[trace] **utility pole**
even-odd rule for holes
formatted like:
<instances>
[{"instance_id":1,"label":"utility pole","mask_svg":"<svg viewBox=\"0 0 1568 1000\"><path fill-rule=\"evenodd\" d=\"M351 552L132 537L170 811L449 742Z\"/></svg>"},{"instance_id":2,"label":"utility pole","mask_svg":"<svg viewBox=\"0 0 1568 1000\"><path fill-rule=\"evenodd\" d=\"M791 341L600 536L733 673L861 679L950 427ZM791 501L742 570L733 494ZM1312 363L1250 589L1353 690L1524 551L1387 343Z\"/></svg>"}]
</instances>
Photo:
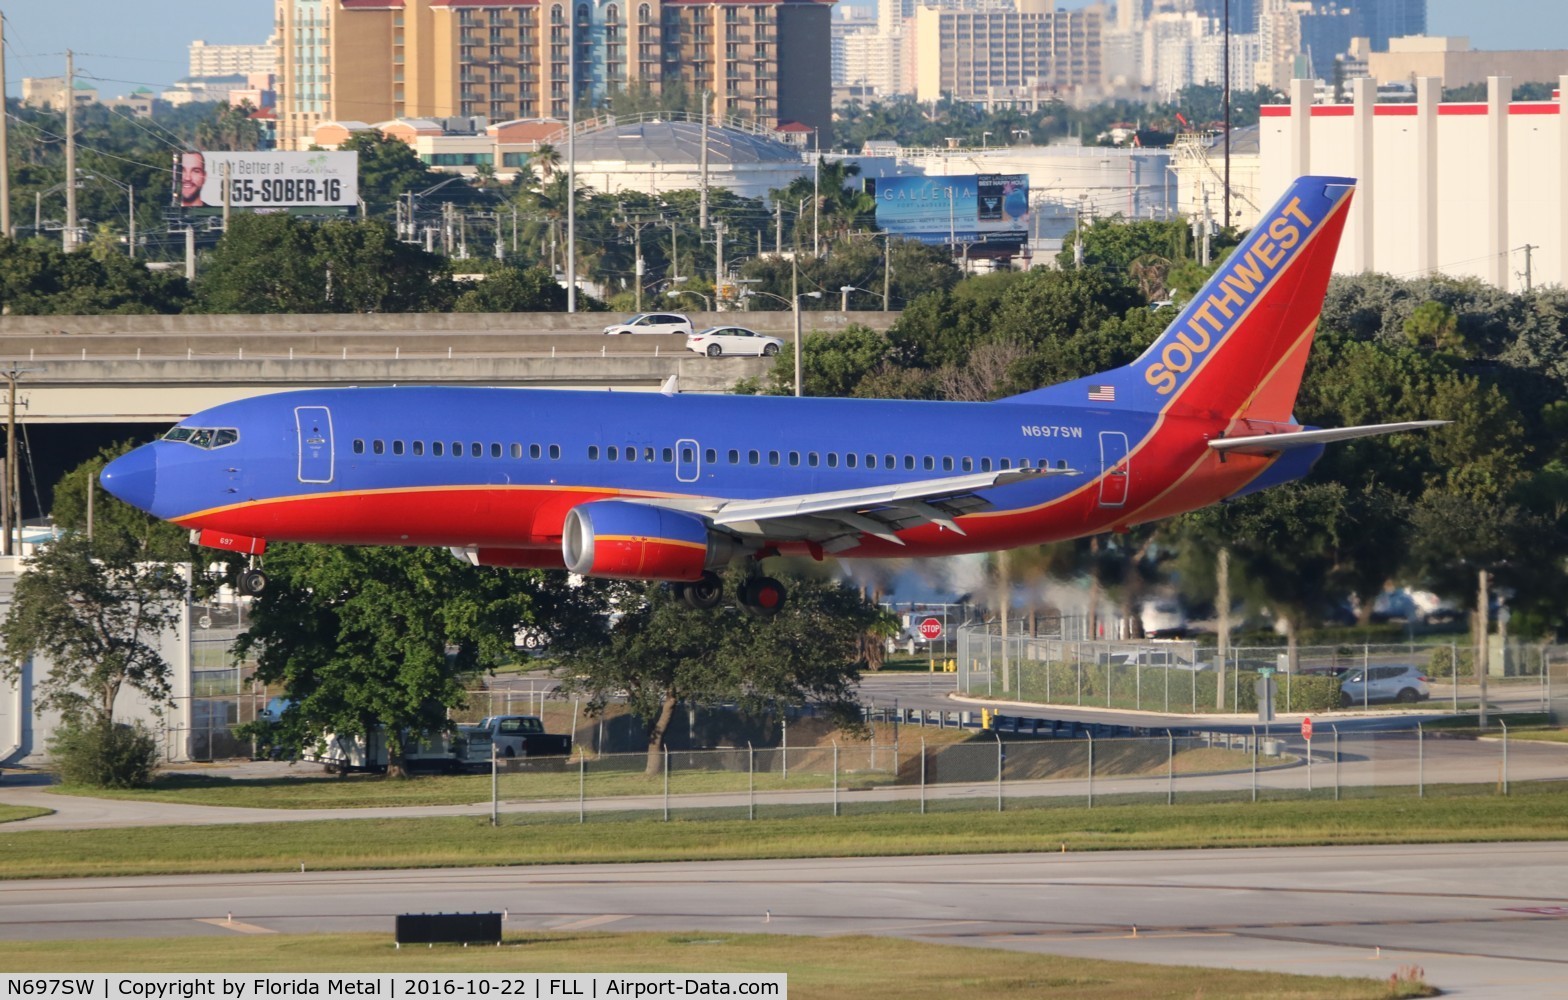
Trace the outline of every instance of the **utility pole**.
<instances>
[{"instance_id":1,"label":"utility pole","mask_svg":"<svg viewBox=\"0 0 1568 1000\"><path fill-rule=\"evenodd\" d=\"M74 72L74 52L66 50L65 99L66 103L65 116L65 157L65 178L67 215L63 246L67 253L76 247L77 228L76 179L75 108Z\"/></svg>"},{"instance_id":2,"label":"utility pole","mask_svg":"<svg viewBox=\"0 0 1568 1000\"><path fill-rule=\"evenodd\" d=\"M671 280L675 281L679 279L680 275L678 248L678 219L673 218L669 220L672 236L672 256L671 263L672 271Z\"/></svg>"},{"instance_id":3,"label":"utility pole","mask_svg":"<svg viewBox=\"0 0 1568 1000\"><path fill-rule=\"evenodd\" d=\"M641 250L641 232L645 227L655 224L657 220L639 218L635 219L627 217L624 223L634 231L634 273L636 285L635 292L635 310L641 313L644 275L646 270L645 262Z\"/></svg>"},{"instance_id":4,"label":"utility pole","mask_svg":"<svg viewBox=\"0 0 1568 1000\"><path fill-rule=\"evenodd\" d=\"M492 212L495 229L494 255L497 260L504 260L505 252L503 230L499 211Z\"/></svg>"},{"instance_id":5,"label":"utility pole","mask_svg":"<svg viewBox=\"0 0 1568 1000\"><path fill-rule=\"evenodd\" d=\"M882 309L883 313L889 311L890 293L891 259L891 233L884 233L884 283Z\"/></svg>"},{"instance_id":6,"label":"utility pole","mask_svg":"<svg viewBox=\"0 0 1568 1000\"><path fill-rule=\"evenodd\" d=\"M1537 248L1529 243L1521 247L1525 255L1525 265L1523 275L1524 289L1528 294L1532 289L1532 251Z\"/></svg>"},{"instance_id":7,"label":"utility pole","mask_svg":"<svg viewBox=\"0 0 1568 1000\"><path fill-rule=\"evenodd\" d=\"M18 381L22 375L41 370L14 367L0 372L0 377L6 380L8 388L7 423L7 449L4 468L4 491L0 498L0 532L4 532L0 544L0 555L10 556L18 553L13 540L21 535L20 491L17 487L18 466L18 456L16 426L17 391Z\"/></svg>"},{"instance_id":8,"label":"utility pole","mask_svg":"<svg viewBox=\"0 0 1568 1000\"><path fill-rule=\"evenodd\" d=\"M196 270L196 258L195 231L190 225L184 229L185 245L185 275L188 282L194 282Z\"/></svg>"},{"instance_id":9,"label":"utility pole","mask_svg":"<svg viewBox=\"0 0 1568 1000\"><path fill-rule=\"evenodd\" d=\"M820 158L819 131L814 127L813 132L813 179L814 183L813 196L813 248L814 256L821 257L819 225L820 205Z\"/></svg>"},{"instance_id":10,"label":"utility pole","mask_svg":"<svg viewBox=\"0 0 1568 1000\"><path fill-rule=\"evenodd\" d=\"M725 269L724 241L727 230L727 224L722 218L713 222L716 246L715 255L715 296L714 301L715 311L719 311L718 300L718 287L724 283Z\"/></svg>"},{"instance_id":11,"label":"utility pole","mask_svg":"<svg viewBox=\"0 0 1568 1000\"><path fill-rule=\"evenodd\" d=\"M1084 262L1083 235L1083 197L1081 194L1075 215L1074 264L1075 270L1081 270Z\"/></svg>"},{"instance_id":12,"label":"utility pole","mask_svg":"<svg viewBox=\"0 0 1568 1000\"><path fill-rule=\"evenodd\" d=\"M7 99L5 83L5 54L3 27L3 17L0 17L0 234L8 237L12 236L10 209L10 188L8 146L8 116L4 113Z\"/></svg>"},{"instance_id":13,"label":"utility pole","mask_svg":"<svg viewBox=\"0 0 1568 1000\"><path fill-rule=\"evenodd\" d=\"M705 89L702 93L701 146L699 156L699 229L704 230L708 228L709 179L708 154L709 102L711 93Z\"/></svg>"},{"instance_id":14,"label":"utility pole","mask_svg":"<svg viewBox=\"0 0 1568 1000\"><path fill-rule=\"evenodd\" d=\"M576 274L575 199L575 103L577 80L576 4L569 4L567 10L568 24L568 165L567 232L567 313L575 313L577 288Z\"/></svg>"},{"instance_id":15,"label":"utility pole","mask_svg":"<svg viewBox=\"0 0 1568 1000\"><path fill-rule=\"evenodd\" d=\"M1204 189L1201 245L1200 256L1200 263L1204 266L1209 266L1210 258L1212 220L1207 189Z\"/></svg>"},{"instance_id":16,"label":"utility pole","mask_svg":"<svg viewBox=\"0 0 1568 1000\"><path fill-rule=\"evenodd\" d=\"M1230 0L1224 0L1223 17L1223 65L1224 159L1224 225L1228 228L1231 224L1231 61Z\"/></svg>"},{"instance_id":17,"label":"utility pole","mask_svg":"<svg viewBox=\"0 0 1568 1000\"><path fill-rule=\"evenodd\" d=\"M782 232L783 228L782 207L782 201L776 201L775 205L776 225L776 236L775 255L782 255Z\"/></svg>"}]
</instances>

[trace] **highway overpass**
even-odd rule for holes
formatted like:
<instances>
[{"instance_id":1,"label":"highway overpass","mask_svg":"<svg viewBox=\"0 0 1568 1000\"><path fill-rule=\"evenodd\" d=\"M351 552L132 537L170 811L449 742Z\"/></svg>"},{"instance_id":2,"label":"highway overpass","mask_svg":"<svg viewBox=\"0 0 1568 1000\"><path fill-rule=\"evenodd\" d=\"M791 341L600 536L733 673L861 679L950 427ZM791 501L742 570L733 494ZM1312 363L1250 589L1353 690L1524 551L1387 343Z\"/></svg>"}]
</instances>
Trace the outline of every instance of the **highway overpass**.
<instances>
[{"instance_id":1,"label":"highway overpass","mask_svg":"<svg viewBox=\"0 0 1568 1000\"><path fill-rule=\"evenodd\" d=\"M725 392L740 379L764 375L775 362L758 358L708 358L684 349L684 338L665 336L603 336L600 331L620 314L421 314L369 315L0 317L0 366L21 372L18 398L27 423L170 423L210 405L259 393L326 385L441 384L655 390L674 374L683 392ZM741 325L790 339L793 316L786 312L691 314L695 325ZM805 313L805 330L835 331L855 322L885 330L897 313Z\"/></svg>"}]
</instances>

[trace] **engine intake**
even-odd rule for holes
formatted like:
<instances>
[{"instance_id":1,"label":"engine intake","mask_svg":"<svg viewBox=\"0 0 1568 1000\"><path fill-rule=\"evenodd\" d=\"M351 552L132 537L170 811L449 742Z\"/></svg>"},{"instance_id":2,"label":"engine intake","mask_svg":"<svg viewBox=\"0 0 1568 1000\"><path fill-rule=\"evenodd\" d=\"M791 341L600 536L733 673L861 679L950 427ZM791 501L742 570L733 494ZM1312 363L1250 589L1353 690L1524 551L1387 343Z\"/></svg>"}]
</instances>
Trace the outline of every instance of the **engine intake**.
<instances>
[{"instance_id":1,"label":"engine intake","mask_svg":"<svg viewBox=\"0 0 1568 1000\"><path fill-rule=\"evenodd\" d=\"M580 505L568 511L563 524L562 553L567 570L590 576L643 580L696 581L708 570L721 568L741 551L735 540L712 529L708 521L696 515L625 501L603 500Z\"/></svg>"}]
</instances>

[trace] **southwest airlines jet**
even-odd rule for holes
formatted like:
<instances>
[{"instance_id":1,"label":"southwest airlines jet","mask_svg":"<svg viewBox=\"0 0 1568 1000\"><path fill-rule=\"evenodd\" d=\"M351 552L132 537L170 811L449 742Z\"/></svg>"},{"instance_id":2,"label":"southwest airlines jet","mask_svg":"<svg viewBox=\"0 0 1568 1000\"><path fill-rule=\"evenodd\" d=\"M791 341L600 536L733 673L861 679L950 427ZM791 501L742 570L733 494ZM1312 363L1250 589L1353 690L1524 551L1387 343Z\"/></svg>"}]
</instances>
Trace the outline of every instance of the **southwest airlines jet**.
<instances>
[{"instance_id":1,"label":"southwest airlines jet","mask_svg":"<svg viewBox=\"0 0 1568 1000\"><path fill-rule=\"evenodd\" d=\"M160 439L113 461L100 474L104 487L125 502L190 529L197 543L251 555L240 589L259 594L267 580L255 563L270 541L445 547L477 565L562 569L604 577L671 581L688 605L703 609L721 601L720 568L786 554L848 558L944 555L1006 549L1113 531L1209 505L1305 475L1329 441L1433 425L1430 421L1325 430L1302 428L1291 416L1355 182L1333 177L1299 178L1157 341L1131 366L986 403L624 393L457 387L338 388L277 393L219 405L188 417ZM770 615L786 598L781 584L757 571L735 596L745 610Z\"/></svg>"}]
</instances>

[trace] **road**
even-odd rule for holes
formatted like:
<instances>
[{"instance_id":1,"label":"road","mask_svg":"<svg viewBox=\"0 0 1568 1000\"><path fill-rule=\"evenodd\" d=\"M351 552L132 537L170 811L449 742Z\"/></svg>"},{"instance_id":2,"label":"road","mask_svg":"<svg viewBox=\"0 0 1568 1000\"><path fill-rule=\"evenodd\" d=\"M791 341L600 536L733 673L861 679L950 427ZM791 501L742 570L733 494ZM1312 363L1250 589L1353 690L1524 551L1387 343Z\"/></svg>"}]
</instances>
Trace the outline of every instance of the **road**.
<instances>
[{"instance_id":1,"label":"road","mask_svg":"<svg viewBox=\"0 0 1568 1000\"><path fill-rule=\"evenodd\" d=\"M390 934L395 913L505 911L510 931L582 929L895 936L909 940L1123 960L1385 978L1404 966L1417 966L1451 997L1568 997L1568 843L1180 851L656 864L60 880L0 883L0 940L380 931Z\"/></svg>"}]
</instances>

